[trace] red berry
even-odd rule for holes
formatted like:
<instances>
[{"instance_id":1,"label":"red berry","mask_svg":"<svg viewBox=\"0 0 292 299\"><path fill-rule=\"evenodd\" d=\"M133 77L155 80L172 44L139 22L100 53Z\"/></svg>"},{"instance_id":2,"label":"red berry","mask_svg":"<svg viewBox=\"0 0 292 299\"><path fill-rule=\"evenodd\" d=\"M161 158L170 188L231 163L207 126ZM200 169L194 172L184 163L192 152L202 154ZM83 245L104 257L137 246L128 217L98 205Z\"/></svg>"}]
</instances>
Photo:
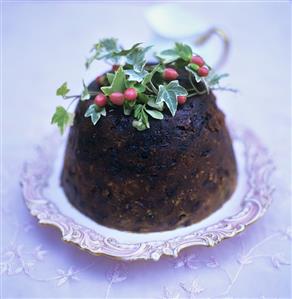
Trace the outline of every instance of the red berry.
<instances>
[{"instance_id":1,"label":"red berry","mask_svg":"<svg viewBox=\"0 0 292 299\"><path fill-rule=\"evenodd\" d=\"M119 69L120 65L113 65L112 67L112 71L117 71Z\"/></svg>"},{"instance_id":2,"label":"red berry","mask_svg":"<svg viewBox=\"0 0 292 299\"><path fill-rule=\"evenodd\" d=\"M95 104L99 106L99 107L103 107L107 104L107 100L105 95L102 93L98 93L95 98L94 100Z\"/></svg>"},{"instance_id":3,"label":"red berry","mask_svg":"<svg viewBox=\"0 0 292 299\"><path fill-rule=\"evenodd\" d=\"M200 67L197 72L199 76L204 77L208 76L209 72L209 69L207 67L203 66L204 67Z\"/></svg>"},{"instance_id":4,"label":"red berry","mask_svg":"<svg viewBox=\"0 0 292 299\"><path fill-rule=\"evenodd\" d=\"M177 79L177 78L179 75L176 70L175 70L171 68L165 68L164 72L163 73L163 77L164 79L169 81Z\"/></svg>"},{"instance_id":5,"label":"red berry","mask_svg":"<svg viewBox=\"0 0 292 299\"><path fill-rule=\"evenodd\" d=\"M181 105L185 103L187 99L187 97L185 96L178 96L177 99L179 104Z\"/></svg>"},{"instance_id":6,"label":"red berry","mask_svg":"<svg viewBox=\"0 0 292 299\"><path fill-rule=\"evenodd\" d=\"M114 92L109 96L112 103L119 106L122 106L124 102L124 94L120 92Z\"/></svg>"},{"instance_id":7,"label":"red berry","mask_svg":"<svg viewBox=\"0 0 292 299\"><path fill-rule=\"evenodd\" d=\"M205 63L202 57L201 57L197 55L193 56L192 55L191 62L195 64L196 64L200 67L202 67Z\"/></svg>"},{"instance_id":8,"label":"red berry","mask_svg":"<svg viewBox=\"0 0 292 299\"><path fill-rule=\"evenodd\" d=\"M124 92L124 96L126 100L133 101L135 101L137 97L137 92L135 88L127 88Z\"/></svg>"}]
</instances>

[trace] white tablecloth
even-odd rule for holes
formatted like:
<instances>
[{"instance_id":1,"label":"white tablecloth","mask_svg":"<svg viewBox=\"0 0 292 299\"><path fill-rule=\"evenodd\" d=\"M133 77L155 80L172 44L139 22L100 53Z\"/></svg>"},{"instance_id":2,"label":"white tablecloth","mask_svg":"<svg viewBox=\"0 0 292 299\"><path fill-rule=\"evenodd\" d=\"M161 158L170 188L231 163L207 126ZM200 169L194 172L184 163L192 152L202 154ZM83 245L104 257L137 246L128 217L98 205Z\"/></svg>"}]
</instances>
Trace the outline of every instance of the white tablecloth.
<instances>
[{"instance_id":1,"label":"white tablecloth","mask_svg":"<svg viewBox=\"0 0 292 299\"><path fill-rule=\"evenodd\" d=\"M216 25L226 30L232 41L231 54L224 70L231 74L229 83L240 90L239 94L218 93L218 102L228 118L251 128L256 132L272 153L277 169L273 182L276 188L272 205L266 215L242 234L213 248L195 248L187 250L177 259L163 257L159 262L145 261L122 263L103 257L92 256L60 240L60 234L52 228L39 226L24 205L19 185L19 174L23 162L31 153L32 148L52 129L49 123L55 106L61 102L55 95L56 87L67 80L73 92L80 92L82 77L88 82L104 70L104 66L95 65L87 74L84 70L84 60L92 44L102 37L117 36L124 45L128 46L138 41L161 41L160 37L154 35L144 14L155 3L89 2L57 1L47 2L3 2L2 71L2 150L3 154L1 201L2 236L1 259L2 298L213 298L217 297L254 298L291 298L291 239L291 101L291 29L290 4L286 2L230 3L226 2L184 3L173 4L188 12L193 17L184 22L197 24ZM214 43L212 48L204 51L210 56L217 56L218 44ZM182 14L173 19L173 26L184 23Z\"/></svg>"}]
</instances>

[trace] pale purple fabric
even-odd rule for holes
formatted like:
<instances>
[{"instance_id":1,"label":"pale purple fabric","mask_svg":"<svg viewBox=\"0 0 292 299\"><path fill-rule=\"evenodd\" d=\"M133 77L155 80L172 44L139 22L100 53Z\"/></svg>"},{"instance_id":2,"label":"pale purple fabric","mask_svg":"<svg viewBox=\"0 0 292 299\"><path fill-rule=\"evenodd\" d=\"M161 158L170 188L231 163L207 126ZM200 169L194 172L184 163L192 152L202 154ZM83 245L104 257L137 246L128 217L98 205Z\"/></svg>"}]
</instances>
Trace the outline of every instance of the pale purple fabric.
<instances>
[{"instance_id":1,"label":"pale purple fabric","mask_svg":"<svg viewBox=\"0 0 292 299\"><path fill-rule=\"evenodd\" d=\"M145 261L121 263L105 257L94 257L60 240L60 234L51 228L39 226L24 206L18 182L18 177L23 161L32 153L31 149L51 130L49 122L55 106L61 102L55 95L56 87L67 80L73 92L80 92L82 77L88 81L104 70L104 66L95 65L87 74L84 70L84 59L92 44L102 37L116 36L126 47L138 41L162 41L161 37L155 36L145 18L145 13L151 5L144 3L115 3L33 2L7 2L3 3L2 89L3 161L1 199L2 240L1 253L2 298L214 298L220 296L224 298L291 298L291 143L291 95L290 91L291 39L290 3L210 3L176 4L193 15L194 26L197 20L209 27L214 24L225 29L232 40L231 54L224 70L232 74L227 83L240 90L240 94L218 93L218 101L228 118L251 128L256 132L272 153L277 169L273 182L276 188L272 205L266 215L241 235L226 241L213 248L195 248L184 251L178 259L162 258L159 262ZM214 43L207 52L211 59L217 56L218 44ZM184 21L182 15L173 20L173 26Z\"/></svg>"}]
</instances>

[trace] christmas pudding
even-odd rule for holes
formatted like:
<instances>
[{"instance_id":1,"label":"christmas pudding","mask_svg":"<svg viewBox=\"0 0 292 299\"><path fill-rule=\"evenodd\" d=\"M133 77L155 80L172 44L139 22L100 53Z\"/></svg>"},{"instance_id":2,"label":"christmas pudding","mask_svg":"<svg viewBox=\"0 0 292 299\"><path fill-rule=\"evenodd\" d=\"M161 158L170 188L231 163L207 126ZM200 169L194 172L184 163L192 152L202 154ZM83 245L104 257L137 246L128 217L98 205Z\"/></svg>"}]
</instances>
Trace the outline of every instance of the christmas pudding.
<instances>
[{"instance_id":1,"label":"christmas pudding","mask_svg":"<svg viewBox=\"0 0 292 299\"><path fill-rule=\"evenodd\" d=\"M94 46L92 56L85 62L88 68L93 61L103 59L112 64L112 69L95 80L88 86L84 83L81 95L70 96L66 82L56 92L65 99L78 100L77 106L74 114L59 105L51 121L59 126L62 133L67 125L71 125L64 158L64 164L61 177L61 184L70 203L80 211L101 225L120 230L136 232L153 232L170 230L198 222L220 208L230 197L236 187L237 175L236 163L231 140L225 122L224 115L217 106L213 89L224 89L219 85L220 79L227 75L216 75L199 55L194 54L192 48L184 44L176 43L174 47L156 54L157 62L148 64L144 56L149 49L137 44L126 50L121 48L115 39L104 39Z\"/></svg>"}]
</instances>

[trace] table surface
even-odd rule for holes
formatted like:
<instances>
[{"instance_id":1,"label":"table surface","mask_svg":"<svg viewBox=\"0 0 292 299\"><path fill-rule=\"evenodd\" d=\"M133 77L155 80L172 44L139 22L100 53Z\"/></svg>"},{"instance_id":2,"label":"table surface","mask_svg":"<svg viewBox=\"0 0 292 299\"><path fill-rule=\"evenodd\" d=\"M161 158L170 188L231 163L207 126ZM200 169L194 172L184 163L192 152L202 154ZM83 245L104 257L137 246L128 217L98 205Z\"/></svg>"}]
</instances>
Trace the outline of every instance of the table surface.
<instances>
[{"instance_id":1,"label":"table surface","mask_svg":"<svg viewBox=\"0 0 292 299\"><path fill-rule=\"evenodd\" d=\"M106 257L95 257L61 241L59 232L49 227L40 227L28 212L23 202L19 185L19 174L24 160L31 155L33 146L52 130L49 122L56 105L61 104L55 94L56 87L67 80L73 91L80 91L82 77L87 81L103 71L105 66L96 64L87 74L84 70L84 60L92 44L102 37L116 36L126 47L138 41L161 43L166 40L157 35L149 25L146 13L158 3L94 2L43 2L32 1L28 2L3 2L2 55L2 151L3 157L1 199L2 242L1 247L1 277L3 298L194 298L291 298L291 142L291 95L290 91L291 79L291 24L290 18L291 8L289 2L219 3L172 3L178 10L171 23L174 27L193 24L197 30L215 25L226 30L232 41L231 54L223 70L231 74L228 82L241 91L237 94L218 92L218 104L230 119L253 129L270 150L277 168L273 181L275 187L274 200L266 215L240 235L224 242L213 248L196 247L186 250L176 259L165 257L158 261L117 262ZM214 41L203 50L211 61L218 55L220 45ZM165 6L165 15L169 7Z\"/></svg>"}]
</instances>

